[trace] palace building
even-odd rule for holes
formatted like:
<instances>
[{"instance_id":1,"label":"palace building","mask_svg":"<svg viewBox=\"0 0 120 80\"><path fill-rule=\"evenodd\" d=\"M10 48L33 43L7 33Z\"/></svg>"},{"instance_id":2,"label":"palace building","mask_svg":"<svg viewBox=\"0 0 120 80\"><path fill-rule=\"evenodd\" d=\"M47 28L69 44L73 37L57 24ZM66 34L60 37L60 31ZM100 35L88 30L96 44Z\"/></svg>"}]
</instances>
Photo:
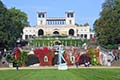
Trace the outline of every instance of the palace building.
<instances>
[{"instance_id":1,"label":"palace building","mask_svg":"<svg viewBox=\"0 0 120 80\"><path fill-rule=\"evenodd\" d=\"M75 22L75 12L73 11L68 11L66 12L65 13L65 17L47 17L47 12L37 12L37 26L35 27L24 27L23 32L22 40L23 39L30 39L34 37L44 36L57 35L62 35L71 36L78 37L82 39L92 39L90 38L94 37L95 33L90 30L90 26L88 25L76 25Z\"/></svg>"}]
</instances>

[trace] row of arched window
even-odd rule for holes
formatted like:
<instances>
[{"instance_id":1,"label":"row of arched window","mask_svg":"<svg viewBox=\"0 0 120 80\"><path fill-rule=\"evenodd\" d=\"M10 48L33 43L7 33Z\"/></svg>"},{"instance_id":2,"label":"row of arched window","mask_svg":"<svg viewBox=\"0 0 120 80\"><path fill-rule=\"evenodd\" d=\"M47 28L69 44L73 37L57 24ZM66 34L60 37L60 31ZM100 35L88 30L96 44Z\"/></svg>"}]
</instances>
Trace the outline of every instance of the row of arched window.
<instances>
[{"instance_id":1,"label":"row of arched window","mask_svg":"<svg viewBox=\"0 0 120 80\"><path fill-rule=\"evenodd\" d=\"M68 33L70 36L74 36L75 32L74 29L70 29L68 32ZM38 36L43 36L44 34L44 30L43 29L39 29L38 34ZM80 38L86 38L87 40L88 34L80 34L76 36L80 36ZM35 35L25 35L25 39L30 39L35 37ZM55 35L59 35L59 31L54 31L53 34ZM94 35L90 34L90 38L94 37Z\"/></svg>"},{"instance_id":2,"label":"row of arched window","mask_svg":"<svg viewBox=\"0 0 120 80\"><path fill-rule=\"evenodd\" d=\"M38 36L44 35L44 32L41 28L38 32ZM69 31L69 35L74 36L74 32L75 33L73 29L70 29ZM54 31L53 34L59 34L59 32L58 31Z\"/></svg>"}]
</instances>

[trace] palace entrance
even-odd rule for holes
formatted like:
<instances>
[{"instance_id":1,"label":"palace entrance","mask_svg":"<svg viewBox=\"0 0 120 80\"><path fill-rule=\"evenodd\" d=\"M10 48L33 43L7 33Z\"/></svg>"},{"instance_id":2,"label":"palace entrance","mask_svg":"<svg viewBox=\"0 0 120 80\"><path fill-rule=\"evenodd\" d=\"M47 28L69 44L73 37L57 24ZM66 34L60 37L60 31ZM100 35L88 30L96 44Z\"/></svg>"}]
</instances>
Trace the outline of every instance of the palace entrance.
<instances>
[{"instance_id":1,"label":"palace entrance","mask_svg":"<svg viewBox=\"0 0 120 80\"><path fill-rule=\"evenodd\" d=\"M58 31L54 31L53 34L58 35L59 35L59 32Z\"/></svg>"},{"instance_id":2,"label":"palace entrance","mask_svg":"<svg viewBox=\"0 0 120 80\"><path fill-rule=\"evenodd\" d=\"M41 28L38 32L38 36L44 35L44 32Z\"/></svg>"}]
</instances>

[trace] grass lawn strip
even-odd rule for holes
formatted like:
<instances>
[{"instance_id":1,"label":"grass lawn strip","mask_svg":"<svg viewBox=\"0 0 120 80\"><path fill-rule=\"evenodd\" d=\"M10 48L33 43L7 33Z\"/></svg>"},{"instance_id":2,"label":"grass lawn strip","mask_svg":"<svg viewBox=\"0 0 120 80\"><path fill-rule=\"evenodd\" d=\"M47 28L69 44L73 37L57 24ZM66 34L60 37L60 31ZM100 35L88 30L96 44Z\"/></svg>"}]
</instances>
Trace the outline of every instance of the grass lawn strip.
<instances>
[{"instance_id":1,"label":"grass lawn strip","mask_svg":"<svg viewBox=\"0 0 120 80\"><path fill-rule=\"evenodd\" d=\"M98 69L94 68L93 69L87 68L81 68L83 69L77 68L79 69L71 69L63 71L55 69L23 69L22 71L22 69L18 71L14 70L1 70L0 73L0 80L120 80L120 69L107 69L105 68L101 69L103 68Z\"/></svg>"}]
</instances>

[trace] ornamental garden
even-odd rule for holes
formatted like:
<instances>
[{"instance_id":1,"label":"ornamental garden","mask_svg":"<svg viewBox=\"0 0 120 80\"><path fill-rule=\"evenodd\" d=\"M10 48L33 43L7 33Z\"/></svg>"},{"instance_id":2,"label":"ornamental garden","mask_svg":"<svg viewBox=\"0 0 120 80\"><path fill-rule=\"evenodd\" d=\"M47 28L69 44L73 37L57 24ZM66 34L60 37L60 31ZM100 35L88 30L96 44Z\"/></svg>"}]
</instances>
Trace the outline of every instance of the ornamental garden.
<instances>
[{"instance_id":1,"label":"ornamental garden","mask_svg":"<svg viewBox=\"0 0 120 80\"><path fill-rule=\"evenodd\" d=\"M65 17L60 18L54 17L56 18L51 18L47 17L47 13L45 12L38 12L37 15L37 26L33 27L28 27L30 26L24 27L23 32L22 39L21 39L17 41L17 45L11 54L7 54L9 55L6 57L8 62L11 63L12 63L13 66L58 66L59 64L64 63L68 66L72 66L76 65L76 67L80 66L84 66L86 67L100 65L107 66L111 66L115 59L115 58L118 59L119 58L119 54L116 50L116 52L110 51L99 46L96 42L95 38L95 34L94 32L90 30L90 27L88 23L87 23L83 25L76 25L75 22L75 15L74 11L69 11L65 12ZM62 50L57 50L61 45ZM115 53L117 54L115 56L114 52ZM61 58L58 57L61 55Z\"/></svg>"},{"instance_id":2,"label":"ornamental garden","mask_svg":"<svg viewBox=\"0 0 120 80\"><path fill-rule=\"evenodd\" d=\"M18 45L14 50L12 54L7 57L7 61L14 64L12 65L15 66L16 66L17 63L20 66L55 66L59 65L59 55L57 50L56 50L59 45L61 45L64 51L62 54L68 66L72 66L76 65L76 67L79 66L87 66L85 67L101 65L107 66L111 66L111 62L115 59L111 56L113 54L111 53L108 54L105 50L103 50L96 44L94 39L89 40L83 39L85 40L75 38L73 37L68 38L67 36L60 36L56 35L58 36L43 36L38 38L38 37L33 39L29 39L29 40L26 46L21 46L21 43L18 43ZM109 55L109 59L108 57ZM105 52L102 52L103 51Z\"/></svg>"}]
</instances>

